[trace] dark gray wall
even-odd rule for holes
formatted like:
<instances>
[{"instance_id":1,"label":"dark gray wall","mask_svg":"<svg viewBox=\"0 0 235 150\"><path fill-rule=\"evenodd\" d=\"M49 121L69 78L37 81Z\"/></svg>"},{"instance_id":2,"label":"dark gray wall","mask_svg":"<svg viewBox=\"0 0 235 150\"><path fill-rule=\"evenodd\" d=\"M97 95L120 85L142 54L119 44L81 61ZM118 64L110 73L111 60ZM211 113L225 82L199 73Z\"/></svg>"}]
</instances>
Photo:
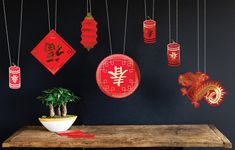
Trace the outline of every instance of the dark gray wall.
<instances>
[{"instance_id":1,"label":"dark gray wall","mask_svg":"<svg viewBox=\"0 0 235 150\"><path fill-rule=\"evenodd\" d=\"M235 1L231 0L208 0L208 47L207 68L210 75L211 79L218 80L223 84L228 94L220 107L216 108L211 107L203 100L199 109L194 109L187 98L181 96L180 87L177 82L177 78L179 74L191 71L193 72L197 71L196 58L197 51L196 40L196 0L179 0L179 37L182 48L182 65L177 68L169 68L167 65L166 52L166 45L168 41L168 0L156 0L157 36L157 43L153 45L144 45L142 37L142 22L144 18L143 0L130 0L127 39L127 54L136 60L141 70L141 83L138 89L134 94L127 98L119 100L110 98L104 95L99 89L96 83L95 76L96 68L101 60L105 57L109 55L109 50L106 17L105 10L105 0L99 0L93 1L93 14L98 22L98 45L88 53L80 44L80 24L84 17L86 10L85 0L59 0L58 25L58 32L77 52L67 64L58 72L56 76L52 75L29 53L36 45L48 32L48 28L46 6L46 0L25 0L21 59L22 77L22 88L19 90L10 90L8 87L8 58L3 16L2 5L0 4L0 87L1 94L0 103L1 124L0 127L0 140L1 142L16 130L25 125L39 125L37 118L42 115L47 113L47 110L35 97L39 95L41 90L57 86L61 86L71 89L83 99L80 102L69 105L69 113L80 115L75 124L188 124L214 124L233 142L235 142L235 122L234 115L235 97L234 92L235 86L234 82L235 72L233 67L235 55L234 50L235 33L234 29L235 25ZM113 48L115 53L121 53L123 45L123 39L125 0L109 0L111 28L113 43ZM19 10L20 0L6 1L10 36L13 59L16 62L19 16ZM203 66L203 55L201 55L201 70ZM149 14L151 14L151 7L149 7ZM201 47L201 54L204 52Z\"/></svg>"}]
</instances>

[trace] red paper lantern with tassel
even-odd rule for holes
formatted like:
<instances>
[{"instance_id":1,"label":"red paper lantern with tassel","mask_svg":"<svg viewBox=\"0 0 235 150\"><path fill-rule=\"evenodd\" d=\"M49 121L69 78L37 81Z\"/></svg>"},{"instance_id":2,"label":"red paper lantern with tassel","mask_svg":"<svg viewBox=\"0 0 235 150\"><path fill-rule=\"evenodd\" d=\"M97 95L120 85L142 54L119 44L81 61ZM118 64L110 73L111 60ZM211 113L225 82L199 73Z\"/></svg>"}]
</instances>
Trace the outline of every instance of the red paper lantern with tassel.
<instances>
[{"instance_id":1,"label":"red paper lantern with tassel","mask_svg":"<svg viewBox=\"0 0 235 150\"><path fill-rule=\"evenodd\" d=\"M168 66L175 67L179 66L180 64L180 44L179 44L175 42L171 43L170 42L167 46L168 63Z\"/></svg>"},{"instance_id":2,"label":"red paper lantern with tassel","mask_svg":"<svg viewBox=\"0 0 235 150\"><path fill-rule=\"evenodd\" d=\"M152 20L145 20L143 23L143 28L144 42L149 44L157 42L156 41L156 21Z\"/></svg>"},{"instance_id":3,"label":"red paper lantern with tassel","mask_svg":"<svg viewBox=\"0 0 235 150\"><path fill-rule=\"evenodd\" d=\"M87 13L87 15L83 21L82 24L81 33L82 31L81 39L82 37L81 43L89 52L90 50L90 49L94 47L97 43L97 22L96 22L91 14L92 13Z\"/></svg>"}]
</instances>

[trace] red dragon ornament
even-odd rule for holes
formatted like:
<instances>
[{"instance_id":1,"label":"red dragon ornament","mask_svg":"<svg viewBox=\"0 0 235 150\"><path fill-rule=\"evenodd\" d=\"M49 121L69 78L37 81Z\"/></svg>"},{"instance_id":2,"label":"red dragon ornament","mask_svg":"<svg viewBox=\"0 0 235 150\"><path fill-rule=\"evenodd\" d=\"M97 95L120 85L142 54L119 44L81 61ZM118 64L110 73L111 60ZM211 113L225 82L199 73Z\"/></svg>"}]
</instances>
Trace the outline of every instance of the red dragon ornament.
<instances>
[{"instance_id":1,"label":"red dragon ornament","mask_svg":"<svg viewBox=\"0 0 235 150\"><path fill-rule=\"evenodd\" d=\"M187 73L179 75L178 81L180 85L184 86L184 88L181 88L182 95L185 96L187 95L190 100L196 109L197 108L200 106L199 101L201 101L204 97L206 101L206 102L212 106L214 107L218 106L222 103L224 96L227 93L223 90L225 89L219 84L219 82L211 80L208 81L209 77L207 74L200 72L195 73L195 74L191 72L187 72Z\"/></svg>"}]
</instances>

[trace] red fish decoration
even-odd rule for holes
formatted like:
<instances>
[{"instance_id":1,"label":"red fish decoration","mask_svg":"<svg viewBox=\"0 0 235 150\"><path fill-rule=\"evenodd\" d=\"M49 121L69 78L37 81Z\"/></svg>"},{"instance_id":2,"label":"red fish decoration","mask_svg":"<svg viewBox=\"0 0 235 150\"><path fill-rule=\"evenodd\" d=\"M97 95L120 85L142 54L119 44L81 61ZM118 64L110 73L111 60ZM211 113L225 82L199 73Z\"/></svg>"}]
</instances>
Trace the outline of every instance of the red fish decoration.
<instances>
[{"instance_id":1,"label":"red fish decoration","mask_svg":"<svg viewBox=\"0 0 235 150\"><path fill-rule=\"evenodd\" d=\"M208 104L215 107L220 105L223 102L224 96L226 93L223 87L221 86L219 82L211 80L207 80L209 79L209 76L207 74L200 72L195 73L195 74L191 72L190 72L180 75L179 76L178 81L180 85L184 86L184 88L181 88L182 95L188 97L195 108L198 108L200 106L199 102L204 98Z\"/></svg>"}]
</instances>

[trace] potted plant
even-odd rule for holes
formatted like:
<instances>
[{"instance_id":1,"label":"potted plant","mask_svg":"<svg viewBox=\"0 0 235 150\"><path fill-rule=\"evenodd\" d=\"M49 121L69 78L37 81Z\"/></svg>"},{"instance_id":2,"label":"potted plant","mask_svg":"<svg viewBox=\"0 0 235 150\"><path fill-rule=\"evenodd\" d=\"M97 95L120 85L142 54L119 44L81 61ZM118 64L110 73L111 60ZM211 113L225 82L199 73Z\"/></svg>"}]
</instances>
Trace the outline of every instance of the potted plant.
<instances>
[{"instance_id":1,"label":"potted plant","mask_svg":"<svg viewBox=\"0 0 235 150\"><path fill-rule=\"evenodd\" d=\"M41 100L43 104L49 107L49 116L42 116L39 120L45 128L52 132L60 132L68 130L76 120L77 116L73 115L67 115L67 105L69 102L73 102L79 100L79 96L78 98L74 93L67 89L61 88L53 88L51 89L50 89L43 91L43 95L42 95L36 98L40 100Z\"/></svg>"}]
</instances>

